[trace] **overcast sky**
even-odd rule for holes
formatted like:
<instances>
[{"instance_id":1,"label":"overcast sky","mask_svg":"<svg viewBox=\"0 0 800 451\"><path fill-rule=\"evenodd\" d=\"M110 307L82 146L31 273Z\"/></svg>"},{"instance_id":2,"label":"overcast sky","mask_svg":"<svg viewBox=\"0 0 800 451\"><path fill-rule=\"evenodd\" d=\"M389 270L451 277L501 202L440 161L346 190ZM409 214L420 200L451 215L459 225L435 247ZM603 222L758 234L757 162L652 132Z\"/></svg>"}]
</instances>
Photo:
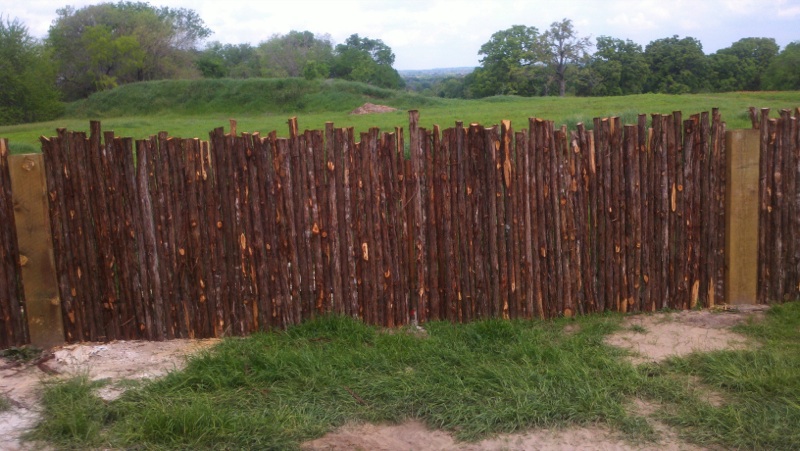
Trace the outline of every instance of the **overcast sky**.
<instances>
[{"instance_id":1,"label":"overcast sky","mask_svg":"<svg viewBox=\"0 0 800 451\"><path fill-rule=\"evenodd\" d=\"M214 34L208 39L235 44L248 42L255 45L275 34L307 30L317 34L330 34L334 44L340 43L353 33L384 41L396 54L395 68L400 70L471 66L479 65L478 49L496 32L517 24L536 27L544 32L551 23L566 18L571 19L579 35L594 38L604 35L633 41L644 47L651 41L675 35L699 39L707 55L746 37L773 37L782 48L790 42L800 40L800 0L614 0L592 1L571 0L529 1L500 0L488 1L460 0L312 0L250 1L228 0L155 0L148 2L155 6L194 8ZM103 1L65 0L0 0L0 14L5 19L19 18L35 37L44 37L59 8L68 4L78 8Z\"/></svg>"}]
</instances>

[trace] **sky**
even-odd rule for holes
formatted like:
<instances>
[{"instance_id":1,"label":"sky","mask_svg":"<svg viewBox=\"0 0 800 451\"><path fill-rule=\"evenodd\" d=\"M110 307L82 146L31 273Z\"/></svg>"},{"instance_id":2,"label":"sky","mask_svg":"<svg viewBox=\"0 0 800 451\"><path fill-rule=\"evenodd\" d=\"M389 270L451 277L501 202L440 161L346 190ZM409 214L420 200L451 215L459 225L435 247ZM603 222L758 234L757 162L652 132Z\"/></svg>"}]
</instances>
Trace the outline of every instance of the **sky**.
<instances>
[{"instance_id":1,"label":"sky","mask_svg":"<svg viewBox=\"0 0 800 451\"><path fill-rule=\"evenodd\" d=\"M329 34L334 44L342 43L352 34L381 40L391 47L396 56L394 67L399 70L415 70L479 65L479 48L496 32L517 25L534 26L542 33L554 22L570 18L579 36L589 36L592 41L599 36L628 39L644 47L652 41L676 35L698 39L707 55L746 37L773 37L781 48L792 41L800 41L800 0L613 0L593 1L571 0L546 1L498 0L488 1L466 0L297 0L288 1L192 0L151 0L150 5L193 8L214 33L206 40L232 44L249 43L256 45L276 34L307 30L320 35ZM34 37L44 38L58 10L69 4L77 9L103 1L67 0L0 0L0 16L5 20L20 19Z\"/></svg>"}]
</instances>

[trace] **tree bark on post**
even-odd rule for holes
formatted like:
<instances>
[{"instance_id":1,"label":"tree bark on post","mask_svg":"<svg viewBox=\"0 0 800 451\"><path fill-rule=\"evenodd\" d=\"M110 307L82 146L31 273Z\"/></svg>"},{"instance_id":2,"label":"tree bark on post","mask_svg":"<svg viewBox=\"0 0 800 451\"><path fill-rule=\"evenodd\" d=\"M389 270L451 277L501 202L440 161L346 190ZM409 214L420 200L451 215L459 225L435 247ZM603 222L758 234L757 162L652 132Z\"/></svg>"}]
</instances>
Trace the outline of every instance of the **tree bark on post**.
<instances>
[{"instance_id":1,"label":"tree bark on post","mask_svg":"<svg viewBox=\"0 0 800 451\"><path fill-rule=\"evenodd\" d=\"M653 168L653 157L652 148L648 148L648 143L652 135L652 128L648 132L647 123L647 115L638 115L638 124L637 134L638 140L637 149L640 166L638 174L641 216L641 232L640 236L641 256L640 282L641 286L641 311L651 311L655 308L652 303L652 292L653 262L651 257L656 244L655 233L653 228L654 212L653 208L655 199L652 189L652 180L656 177Z\"/></svg>"},{"instance_id":2,"label":"tree bark on post","mask_svg":"<svg viewBox=\"0 0 800 451\"><path fill-rule=\"evenodd\" d=\"M474 254L472 250L472 230L469 226L471 217L471 202L472 188L469 167L468 153L466 140L467 134L462 122L456 122L455 135L455 149L457 165L457 178L456 182L457 192L457 204L456 213L461 219L458 223L459 245L461 257L460 264L460 272L463 282L459 296L459 321L462 322L471 320L473 310L472 306L475 298L473 270L474 266Z\"/></svg>"},{"instance_id":3,"label":"tree bark on post","mask_svg":"<svg viewBox=\"0 0 800 451\"><path fill-rule=\"evenodd\" d=\"M424 284L427 280L426 261L426 239L424 226L425 222L425 211L423 207L423 181L421 176L423 172L422 161L425 157L420 139L420 132L418 126L419 112L412 109L409 113L410 153L411 157L413 190L414 220L416 228L416 233L414 237L415 249L415 259L417 271L416 276L416 285L413 289L417 296L411 306L413 312L411 321L423 319L419 317L426 309L428 305L427 288Z\"/></svg>"},{"instance_id":4,"label":"tree bark on post","mask_svg":"<svg viewBox=\"0 0 800 451\"><path fill-rule=\"evenodd\" d=\"M394 180L399 199L398 212L400 216L399 230L397 232L399 249L400 293L397 310L397 324L408 324L412 300L415 294L411 292L413 276L409 270L412 258L409 243L411 242L408 225L410 206L410 201L408 193L408 180L406 166L411 163L405 158L405 148L404 133L402 128L396 126L395 131L397 139L396 151L393 157L395 165Z\"/></svg>"},{"instance_id":5,"label":"tree bark on post","mask_svg":"<svg viewBox=\"0 0 800 451\"><path fill-rule=\"evenodd\" d=\"M436 173L434 153L439 153L433 144L434 139L433 132L422 129L421 134L423 152L425 157L422 161L424 166L424 202L426 210L425 215L426 221L425 225L427 258L426 262L428 279L425 284L427 288L429 303L425 313L426 320L438 320L440 316L439 277L438 228L439 219L436 213L436 205L439 201L436 197L436 183L435 179ZM435 140L438 141L438 126L437 131Z\"/></svg>"},{"instance_id":6,"label":"tree bark on post","mask_svg":"<svg viewBox=\"0 0 800 451\"><path fill-rule=\"evenodd\" d=\"M496 166L500 144L497 127L493 127L484 130L483 172L485 176L486 198L488 208L486 217L488 221L486 225L488 248L488 260L487 271L489 283L488 301L488 317L499 317L501 300L499 279L500 275L498 241L498 230L501 226L498 222L498 201L499 197L496 189L500 188Z\"/></svg>"},{"instance_id":7,"label":"tree bark on post","mask_svg":"<svg viewBox=\"0 0 800 451\"><path fill-rule=\"evenodd\" d=\"M716 156L717 172L718 170L716 199L717 203L717 226L715 240L716 276L715 274L716 284L715 289L716 299L725 300L725 294L727 291L725 276L726 265L725 244L725 238L727 235L726 211L725 207L728 195L727 186L727 180L728 156L726 146L726 134L727 136L726 124L721 120L719 110L715 108L712 113L717 130L714 134L716 143L715 148L719 149Z\"/></svg>"},{"instance_id":8,"label":"tree bark on post","mask_svg":"<svg viewBox=\"0 0 800 451\"><path fill-rule=\"evenodd\" d=\"M339 199L342 187L341 175L343 166L337 139L340 135L336 131L332 122L325 122L325 137L327 180L329 211L327 229L329 243L328 256L331 264L332 304L332 311L340 315L344 314L343 286L341 277L343 265L343 261L341 257L341 238L339 222Z\"/></svg>"},{"instance_id":9,"label":"tree bark on post","mask_svg":"<svg viewBox=\"0 0 800 451\"><path fill-rule=\"evenodd\" d=\"M30 342L25 294L22 286L20 256L18 242L8 156L9 152L7 139L0 139L0 204L5 208L0 208L0 222L5 229L0 234L0 260L4 266L0 270L0 332L0 349L15 346L22 346Z\"/></svg>"},{"instance_id":10,"label":"tree bark on post","mask_svg":"<svg viewBox=\"0 0 800 451\"><path fill-rule=\"evenodd\" d=\"M760 137L760 150L761 156L760 160L759 193L760 203L759 226L758 260L759 260L757 281L758 279L757 293L758 303L763 304L767 303L767 293L769 285L769 277L767 265L767 231L770 204L768 188L771 188L768 182L768 178L771 171L771 157L772 153L768 147L769 141L769 108L761 108Z\"/></svg>"},{"instance_id":11,"label":"tree bark on post","mask_svg":"<svg viewBox=\"0 0 800 451\"><path fill-rule=\"evenodd\" d=\"M532 202L534 195L536 208L532 210L532 221L535 221L535 227L534 270L534 281L537 286L536 296L537 312L541 320L549 316L549 307L546 311L545 300L549 305L551 297L549 291L550 285L547 274L551 274L547 264L548 256L546 233L547 229L545 220L548 215L548 208L545 202L544 193L547 185L544 179L545 165L543 146L544 146L543 121L539 119L530 119L530 132L529 147L532 159L533 191Z\"/></svg>"}]
</instances>

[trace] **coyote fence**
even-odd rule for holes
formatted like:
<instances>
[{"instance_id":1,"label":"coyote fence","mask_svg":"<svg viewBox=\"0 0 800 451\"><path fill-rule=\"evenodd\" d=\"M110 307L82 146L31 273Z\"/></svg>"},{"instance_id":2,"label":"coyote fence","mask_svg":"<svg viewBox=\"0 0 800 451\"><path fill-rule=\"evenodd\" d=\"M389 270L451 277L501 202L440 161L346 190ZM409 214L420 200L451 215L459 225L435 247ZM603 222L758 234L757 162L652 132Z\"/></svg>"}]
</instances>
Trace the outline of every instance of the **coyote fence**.
<instances>
[{"instance_id":1,"label":"coyote fence","mask_svg":"<svg viewBox=\"0 0 800 451\"><path fill-rule=\"evenodd\" d=\"M14 346L20 346L29 342L29 334L27 320L25 314L25 298L22 285L19 253L13 201L8 162L8 144L6 139L0 139L0 349L4 349Z\"/></svg>"},{"instance_id":2,"label":"coyote fence","mask_svg":"<svg viewBox=\"0 0 800 451\"><path fill-rule=\"evenodd\" d=\"M800 109L796 110L794 117L791 110L785 109L781 110L778 118L769 118L769 109L765 108L760 111L760 116L751 110L751 114L760 131L760 147L761 151L760 168L759 200L758 287L757 296L759 302L796 300L800 294L800 220L800 129L796 120L800 115Z\"/></svg>"},{"instance_id":3,"label":"coyote fence","mask_svg":"<svg viewBox=\"0 0 800 451\"><path fill-rule=\"evenodd\" d=\"M466 321L482 318L546 318L604 311L641 311L715 305L724 291L725 126L716 110L683 118L681 114L639 116L637 124L623 126L618 118L595 119L590 131L580 124L574 132L545 120L531 119L524 130L514 130L507 120L493 127L458 123L447 130L419 128L417 111L410 112L408 147L402 129L382 133L375 128L356 137L351 127L299 132L296 118L289 121L289 138L247 133L212 131L209 140L171 138L164 132L143 141L117 137L92 121L89 134L59 130L56 137L42 139L56 268L67 341L223 336L284 327L317 315L331 313L356 316L373 325L392 326L435 320Z\"/></svg>"}]
</instances>

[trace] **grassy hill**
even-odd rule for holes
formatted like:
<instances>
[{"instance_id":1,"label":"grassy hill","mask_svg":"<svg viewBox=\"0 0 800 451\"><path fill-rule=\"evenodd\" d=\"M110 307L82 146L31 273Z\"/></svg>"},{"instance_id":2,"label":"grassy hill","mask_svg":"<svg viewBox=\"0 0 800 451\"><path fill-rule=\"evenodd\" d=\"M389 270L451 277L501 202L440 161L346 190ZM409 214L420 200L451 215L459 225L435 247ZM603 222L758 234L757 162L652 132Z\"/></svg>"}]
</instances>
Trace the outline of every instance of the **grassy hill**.
<instances>
[{"instance_id":1,"label":"grassy hill","mask_svg":"<svg viewBox=\"0 0 800 451\"><path fill-rule=\"evenodd\" d=\"M539 117L572 127L579 122L590 124L593 117L619 116L627 123L635 122L637 114L668 113L679 110L688 115L718 107L729 128L750 128L747 107L792 108L800 106L800 91L782 92L749 92L685 95L648 94L629 96L595 98L573 97L534 97L500 96L477 100L442 99L339 80L274 79L171 80L137 83L94 94L87 99L68 104L64 115L56 121L0 127L0 137L8 138L13 154L39 151L39 136L53 136L56 128L65 127L71 130L88 130L89 120L102 120L104 130L113 130L119 135L142 139L165 129L173 136L206 138L213 128L227 125L231 117L237 119L239 131L259 131L264 134L276 129L281 137L287 134L286 119L297 115L301 129L322 129L329 120L339 127L354 127L357 132L366 132L371 126L390 131L398 127L407 128L407 109L420 110L420 126L427 127L438 124L445 128L458 121L490 125L509 118L516 129L526 128L528 117ZM350 111L367 102L386 105L399 109L393 113L350 115Z\"/></svg>"},{"instance_id":2,"label":"grassy hill","mask_svg":"<svg viewBox=\"0 0 800 451\"><path fill-rule=\"evenodd\" d=\"M442 103L440 99L427 97L412 93L375 87L366 84L341 80L307 80L300 78L281 79L221 79L167 80L129 84L113 90L96 93L88 98L67 105L65 117L110 117L133 116L168 113L189 115L274 113L297 114L316 112L339 112L352 110L368 101L373 103L387 102L398 108L408 108Z\"/></svg>"}]
</instances>

